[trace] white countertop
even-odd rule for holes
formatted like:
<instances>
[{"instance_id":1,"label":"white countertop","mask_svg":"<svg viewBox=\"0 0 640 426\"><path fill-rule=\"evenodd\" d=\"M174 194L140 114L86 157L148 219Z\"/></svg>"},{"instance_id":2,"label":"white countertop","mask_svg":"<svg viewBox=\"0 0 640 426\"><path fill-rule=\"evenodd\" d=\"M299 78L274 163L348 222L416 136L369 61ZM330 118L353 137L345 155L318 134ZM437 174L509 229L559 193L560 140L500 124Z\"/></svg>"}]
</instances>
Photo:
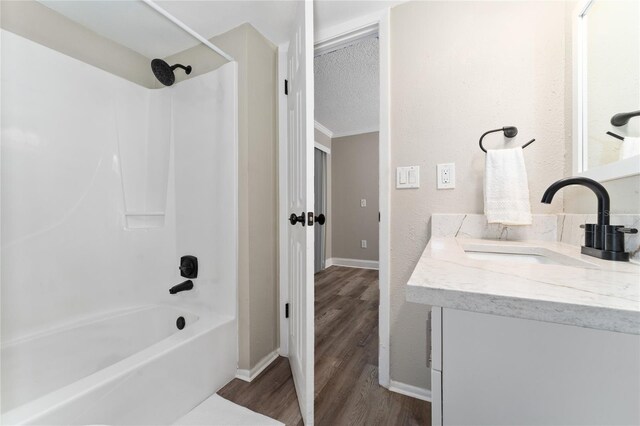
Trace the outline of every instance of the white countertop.
<instances>
[{"instance_id":1,"label":"white countertop","mask_svg":"<svg viewBox=\"0 0 640 426\"><path fill-rule=\"evenodd\" d=\"M550 241L520 242L468 239L448 237L431 239L407 284L406 297L408 301L435 306L578 326L640 335L640 265L634 263L605 261L580 254L580 247ZM592 264L589 268L547 264L526 264L470 259L462 248L467 245L537 247Z\"/></svg>"}]
</instances>

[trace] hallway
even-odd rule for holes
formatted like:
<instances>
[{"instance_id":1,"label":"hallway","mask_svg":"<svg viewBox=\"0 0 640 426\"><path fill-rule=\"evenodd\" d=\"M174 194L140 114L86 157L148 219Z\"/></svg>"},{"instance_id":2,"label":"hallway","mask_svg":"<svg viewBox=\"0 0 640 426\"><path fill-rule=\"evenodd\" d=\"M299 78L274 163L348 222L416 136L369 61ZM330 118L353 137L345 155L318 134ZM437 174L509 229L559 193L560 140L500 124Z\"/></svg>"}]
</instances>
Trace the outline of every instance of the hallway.
<instances>
[{"instance_id":1,"label":"hallway","mask_svg":"<svg viewBox=\"0 0 640 426\"><path fill-rule=\"evenodd\" d=\"M372 270L332 266L317 274L315 279L315 422L317 426L332 425L430 425L430 403L391 392L378 385L378 271ZM217 393L223 397L253 410L291 425L301 424L301 417L299 412L292 378L287 359L280 357L251 384L235 379Z\"/></svg>"}]
</instances>

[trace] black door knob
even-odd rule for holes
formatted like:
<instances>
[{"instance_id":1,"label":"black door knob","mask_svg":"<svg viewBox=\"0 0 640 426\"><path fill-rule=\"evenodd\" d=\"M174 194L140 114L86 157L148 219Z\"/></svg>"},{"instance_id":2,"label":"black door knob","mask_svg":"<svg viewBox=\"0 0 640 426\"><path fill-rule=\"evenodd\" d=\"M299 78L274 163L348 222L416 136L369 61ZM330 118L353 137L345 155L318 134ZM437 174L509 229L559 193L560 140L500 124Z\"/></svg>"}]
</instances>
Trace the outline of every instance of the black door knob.
<instances>
[{"instance_id":1,"label":"black door knob","mask_svg":"<svg viewBox=\"0 0 640 426\"><path fill-rule=\"evenodd\" d=\"M294 213L291 214L289 218L289 223L290 221L291 225L296 225L297 223L301 223L303 227L304 225L305 227L305 215L303 211L302 214L299 216L298 216Z\"/></svg>"},{"instance_id":2,"label":"black door knob","mask_svg":"<svg viewBox=\"0 0 640 426\"><path fill-rule=\"evenodd\" d=\"M324 225L326 221L326 218L324 214L321 214L315 217L315 222L320 225Z\"/></svg>"}]
</instances>

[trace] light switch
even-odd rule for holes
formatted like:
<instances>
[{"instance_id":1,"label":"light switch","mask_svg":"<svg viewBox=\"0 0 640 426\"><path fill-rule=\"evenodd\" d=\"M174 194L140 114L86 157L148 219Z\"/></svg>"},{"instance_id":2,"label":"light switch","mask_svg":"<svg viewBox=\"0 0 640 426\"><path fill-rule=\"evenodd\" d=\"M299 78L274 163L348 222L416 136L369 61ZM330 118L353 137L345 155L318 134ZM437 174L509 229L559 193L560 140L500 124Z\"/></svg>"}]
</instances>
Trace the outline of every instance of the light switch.
<instances>
[{"instance_id":1,"label":"light switch","mask_svg":"<svg viewBox=\"0 0 640 426\"><path fill-rule=\"evenodd\" d=\"M408 173L408 183L410 184L414 184L418 181L416 179L416 174L415 170L409 170Z\"/></svg>"},{"instance_id":2,"label":"light switch","mask_svg":"<svg viewBox=\"0 0 640 426\"><path fill-rule=\"evenodd\" d=\"M397 167L396 176L396 188L400 189L415 188L419 188L420 184L420 166L404 166L402 167Z\"/></svg>"},{"instance_id":3,"label":"light switch","mask_svg":"<svg viewBox=\"0 0 640 426\"><path fill-rule=\"evenodd\" d=\"M361 199L361 204L360 202L361 207L366 207L366 199Z\"/></svg>"},{"instance_id":4,"label":"light switch","mask_svg":"<svg viewBox=\"0 0 640 426\"><path fill-rule=\"evenodd\" d=\"M361 248L366 249L367 247L367 240L361 240Z\"/></svg>"}]
</instances>

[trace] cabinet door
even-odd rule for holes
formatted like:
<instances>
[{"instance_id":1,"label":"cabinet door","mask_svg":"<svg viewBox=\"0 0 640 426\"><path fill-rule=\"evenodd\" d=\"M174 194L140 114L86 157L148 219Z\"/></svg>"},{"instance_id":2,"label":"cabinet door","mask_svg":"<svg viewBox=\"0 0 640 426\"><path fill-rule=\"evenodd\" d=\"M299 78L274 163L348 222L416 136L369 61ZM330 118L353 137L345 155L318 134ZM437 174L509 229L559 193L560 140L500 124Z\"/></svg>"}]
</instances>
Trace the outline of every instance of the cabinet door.
<instances>
[{"instance_id":1,"label":"cabinet door","mask_svg":"<svg viewBox=\"0 0 640 426\"><path fill-rule=\"evenodd\" d=\"M640 424L640 336L555 324L447 309L443 309L443 368L442 377L443 425L504 425L533 424L537 425Z\"/></svg>"}]
</instances>

